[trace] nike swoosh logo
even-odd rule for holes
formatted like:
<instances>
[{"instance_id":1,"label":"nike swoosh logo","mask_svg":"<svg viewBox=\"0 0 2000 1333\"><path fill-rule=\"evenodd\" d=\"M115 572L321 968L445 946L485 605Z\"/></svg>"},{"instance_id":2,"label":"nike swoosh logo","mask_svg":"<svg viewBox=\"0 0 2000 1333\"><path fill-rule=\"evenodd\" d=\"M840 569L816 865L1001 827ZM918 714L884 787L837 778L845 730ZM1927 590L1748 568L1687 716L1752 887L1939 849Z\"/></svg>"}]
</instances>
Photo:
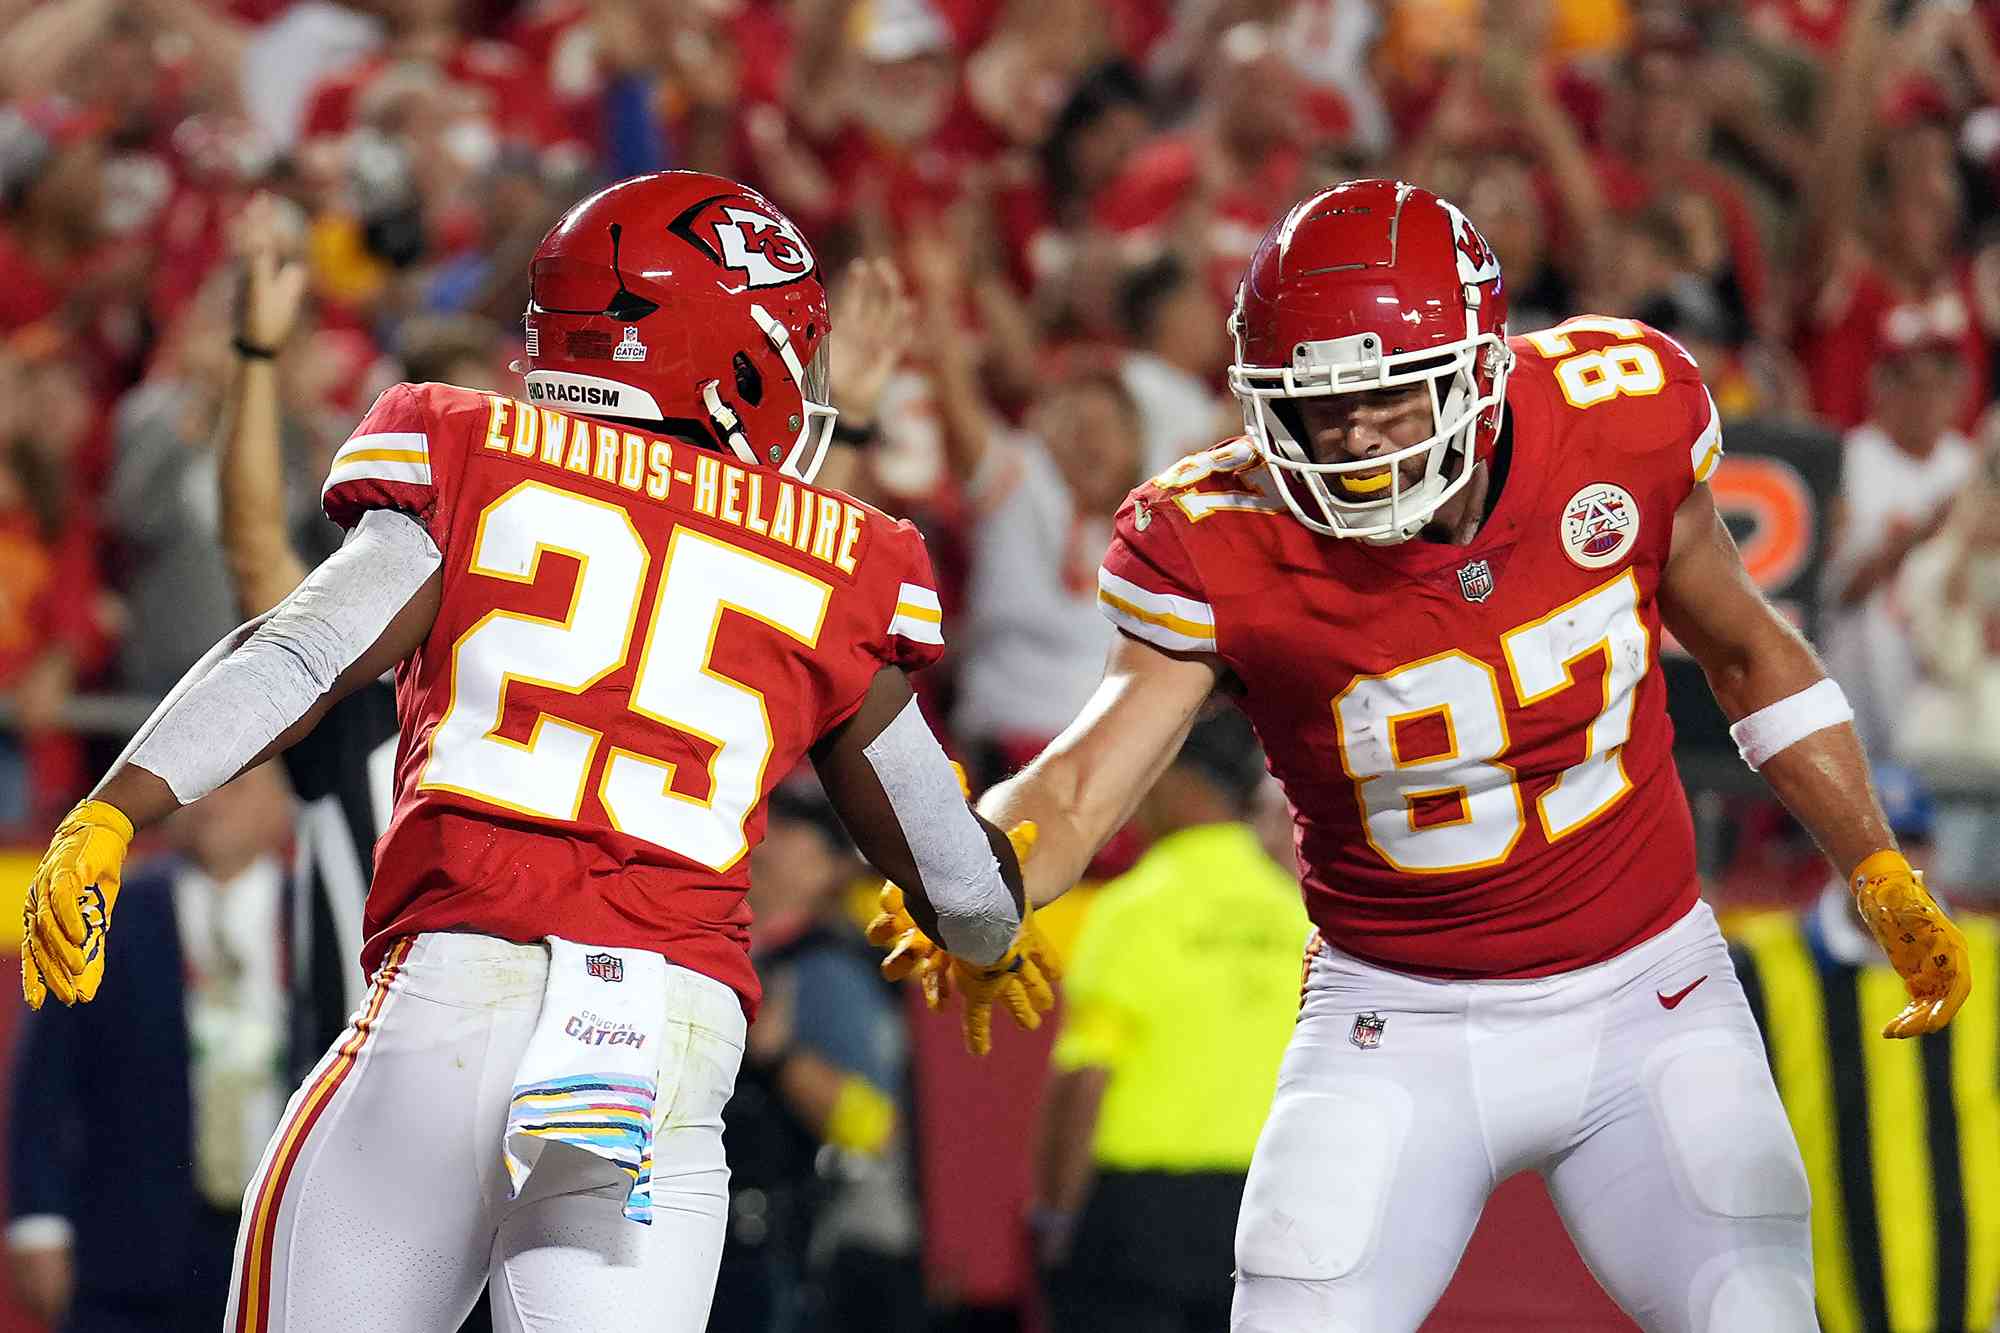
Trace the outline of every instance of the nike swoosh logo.
<instances>
[{"instance_id":1,"label":"nike swoosh logo","mask_svg":"<svg viewBox=\"0 0 2000 1333\"><path fill-rule=\"evenodd\" d=\"M1656 992L1656 997L1663 1008L1669 1010L1676 1008L1691 992L1709 978L1705 974L1684 988L1670 995L1662 992Z\"/></svg>"}]
</instances>

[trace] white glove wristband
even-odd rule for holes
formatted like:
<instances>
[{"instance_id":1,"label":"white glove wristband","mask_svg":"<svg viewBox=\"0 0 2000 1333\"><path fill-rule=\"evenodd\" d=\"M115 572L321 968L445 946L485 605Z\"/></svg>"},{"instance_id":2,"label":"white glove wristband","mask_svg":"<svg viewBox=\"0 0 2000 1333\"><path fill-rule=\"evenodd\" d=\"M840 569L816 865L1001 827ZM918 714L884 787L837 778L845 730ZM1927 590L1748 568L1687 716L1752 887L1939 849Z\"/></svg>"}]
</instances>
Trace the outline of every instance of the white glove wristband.
<instances>
[{"instance_id":1,"label":"white glove wristband","mask_svg":"<svg viewBox=\"0 0 2000 1333\"><path fill-rule=\"evenodd\" d=\"M1812 686L1760 708L1730 726L1730 734L1747 766L1755 771L1776 754L1818 731L1853 720L1854 713L1838 683L1825 677Z\"/></svg>"}]
</instances>

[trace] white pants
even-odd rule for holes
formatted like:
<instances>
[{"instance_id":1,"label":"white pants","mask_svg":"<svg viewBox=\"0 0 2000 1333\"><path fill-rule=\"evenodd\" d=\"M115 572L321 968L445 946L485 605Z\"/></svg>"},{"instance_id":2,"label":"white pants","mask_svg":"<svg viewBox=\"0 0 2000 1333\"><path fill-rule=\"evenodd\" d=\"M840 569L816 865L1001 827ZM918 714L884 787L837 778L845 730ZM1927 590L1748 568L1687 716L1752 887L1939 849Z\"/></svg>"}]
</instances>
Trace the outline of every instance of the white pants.
<instances>
[{"instance_id":1,"label":"white pants","mask_svg":"<svg viewBox=\"0 0 2000 1333\"><path fill-rule=\"evenodd\" d=\"M1521 1169L1539 1170L1581 1255L1605 1289L1648 1333L1808 1333L1815 1328L1806 1178L1751 1016L1710 910L1703 905L1649 942L1605 963L1547 979L1441 983L1380 969L1325 947L1310 963L1302 1012L1250 1170L1236 1238L1237 1276L1231 1333L1403 1333L1417 1328L1445 1290L1492 1188Z\"/></svg>"},{"instance_id":2,"label":"white pants","mask_svg":"<svg viewBox=\"0 0 2000 1333\"><path fill-rule=\"evenodd\" d=\"M735 994L719 982L680 967L668 968L668 1018L662 1029L650 1227L622 1218L626 1179L607 1161L566 1145L549 1145L518 1199L510 1200L501 1144L514 1077L541 1007L549 950L470 934L432 933L399 943L381 967L361 1010L294 1097L245 1197L226 1333L453 1333L490 1278L496 1330L652 1330L700 1333L706 1324L722 1245L728 1198L721 1118L741 1057L746 1023Z\"/></svg>"}]
</instances>

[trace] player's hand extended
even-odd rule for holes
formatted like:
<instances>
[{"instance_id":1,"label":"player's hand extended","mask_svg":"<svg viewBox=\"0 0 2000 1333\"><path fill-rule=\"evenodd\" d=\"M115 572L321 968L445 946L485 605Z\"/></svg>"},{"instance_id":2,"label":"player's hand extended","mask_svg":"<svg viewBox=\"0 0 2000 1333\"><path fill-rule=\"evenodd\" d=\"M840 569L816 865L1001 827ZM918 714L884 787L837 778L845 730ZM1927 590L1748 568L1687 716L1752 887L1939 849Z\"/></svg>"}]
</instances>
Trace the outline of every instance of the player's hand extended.
<instances>
[{"instance_id":1,"label":"player's hand extended","mask_svg":"<svg viewBox=\"0 0 2000 1333\"><path fill-rule=\"evenodd\" d=\"M84 800L61 822L31 881L24 910L22 981L24 999L38 1010L49 992L66 1005L95 998L104 972L106 932L120 886L123 863L133 832L129 819L115 807L102 801Z\"/></svg>"},{"instance_id":2,"label":"player's hand extended","mask_svg":"<svg viewBox=\"0 0 2000 1333\"><path fill-rule=\"evenodd\" d=\"M997 1000L1021 1027L1032 1031L1055 1001L1051 982L1058 976L1051 954L1029 905L1010 949L992 964L980 965L954 956L928 938L907 911L901 889L885 881L880 896L880 911L867 927L870 942L889 951L880 966L885 977L898 982L915 975L928 1006L936 1011L955 993L963 998L962 1030L967 1049L975 1055L985 1055L991 1047L991 1011ZM1019 861L1025 862L1035 842L1037 827L1029 821L1007 831Z\"/></svg>"},{"instance_id":3,"label":"player's hand extended","mask_svg":"<svg viewBox=\"0 0 2000 1333\"><path fill-rule=\"evenodd\" d=\"M1921 873L1914 870L1899 852L1886 849L1867 858L1853 871L1852 888L1861 917L1904 982L1911 1001L1883 1030L1884 1037L1905 1038L1938 1031L1952 1019L1968 996L1972 979L1966 939L1924 886Z\"/></svg>"}]
</instances>

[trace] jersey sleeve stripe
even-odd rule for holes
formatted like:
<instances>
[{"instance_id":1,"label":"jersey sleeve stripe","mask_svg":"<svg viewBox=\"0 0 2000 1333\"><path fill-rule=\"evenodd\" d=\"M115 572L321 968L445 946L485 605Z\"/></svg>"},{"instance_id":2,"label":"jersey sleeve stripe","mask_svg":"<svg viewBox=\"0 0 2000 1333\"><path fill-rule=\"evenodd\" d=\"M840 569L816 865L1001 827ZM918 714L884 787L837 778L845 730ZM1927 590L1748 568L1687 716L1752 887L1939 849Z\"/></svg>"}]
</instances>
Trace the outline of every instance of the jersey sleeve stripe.
<instances>
[{"instance_id":1,"label":"jersey sleeve stripe","mask_svg":"<svg viewBox=\"0 0 2000 1333\"><path fill-rule=\"evenodd\" d=\"M1112 602L1125 608L1136 617L1189 636L1214 638L1214 611L1208 603L1176 595L1151 591L1100 566L1098 576L1100 601Z\"/></svg>"},{"instance_id":2,"label":"jersey sleeve stripe","mask_svg":"<svg viewBox=\"0 0 2000 1333\"><path fill-rule=\"evenodd\" d=\"M898 586L898 598L887 632L892 636L899 635L914 642L943 646L941 603L935 590L921 585L904 582Z\"/></svg>"},{"instance_id":3,"label":"jersey sleeve stripe","mask_svg":"<svg viewBox=\"0 0 2000 1333\"><path fill-rule=\"evenodd\" d=\"M419 457L417 461L427 461L428 439L426 433L414 431L374 432L354 436L348 439L335 454L331 464L336 467L353 460L357 455L370 454L376 451L393 451L399 453L416 453Z\"/></svg>"},{"instance_id":4,"label":"jersey sleeve stripe","mask_svg":"<svg viewBox=\"0 0 2000 1333\"><path fill-rule=\"evenodd\" d=\"M1159 619L1140 612L1133 606L1100 589L1099 596L1099 609L1118 629L1163 649L1188 652L1214 652L1216 643L1211 630L1200 635L1184 634L1161 623Z\"/></svg>"},{"instance_id":5,"label":"jersey sleeve stripe","mask_svg":"<svg viewBox=\"0 0 2000 1333\"><path fill-rule=\"evenodd\" d=\"M1116 627L1158 647L1179 651L1212 652L1216 648L1212 609L1208 604L1177 596L1151 592L1100 567L1099 576L1099 609Z\"/></svg>"},{"instance_id":6,"label":"jersey sleeve stripe","mask_svg":"<svg viewBox=\"0 0 2000 1333\"><path fill-rule=\"evenodd\" d=\"M370 480L428 487L432 484L432 473L428 463L401 462L384 460L359 462L334 466L321 492L323 499L337 487L347 483Z\"/></svg>"},{"instance_id":7,"label":"jersey sleeve stripe","mask_svg":"<svg viewBox=\"0 0 2000 1333\"><path fill-rule=\"evenodd\" d=\"M941 646L944 642L940 613L918 609L927 619L911 613L911 609L900 604L888 627L888 634L921 643Z\"/></svg>"},{"instance_id":8,"label":"jersey sleeve stripe","mask_svg":"<svg viewBox=\"0 0 2000 1333\"><path fill-rule=\"evenodd\" d=\"M936 591L923 586L905 582L898 585L898 610L911 609L931 612L933 619L941 618L941 605Z\"/></svg>"},{"instance_id":9,"label":"jersey sleeve stripe","mask_svg":"<svg viewBox=\"0 0 2000 1333\"><path fill-rule=\"evenodd\" d=\"M1704 389L1704 393L1708 414L1707 424L1693 442L1690 457L1694 478L1697 483L1707 481L1722 458L1721 430L1719 415L1711 395Z\"/></svg>"},{"instance_id":10,"label":"jersey sleeve stripe","mask_svg":"<svg viewBox=\"0 0 2000 1333\"><path fill-rule=\"evenodd\" d=\"M412 449L372 449L359 451L344 452L336 456L336 465L342 466L353 463L373 461L420 463L428 464L428 451Z\"/></svg>"}]
</instances>

